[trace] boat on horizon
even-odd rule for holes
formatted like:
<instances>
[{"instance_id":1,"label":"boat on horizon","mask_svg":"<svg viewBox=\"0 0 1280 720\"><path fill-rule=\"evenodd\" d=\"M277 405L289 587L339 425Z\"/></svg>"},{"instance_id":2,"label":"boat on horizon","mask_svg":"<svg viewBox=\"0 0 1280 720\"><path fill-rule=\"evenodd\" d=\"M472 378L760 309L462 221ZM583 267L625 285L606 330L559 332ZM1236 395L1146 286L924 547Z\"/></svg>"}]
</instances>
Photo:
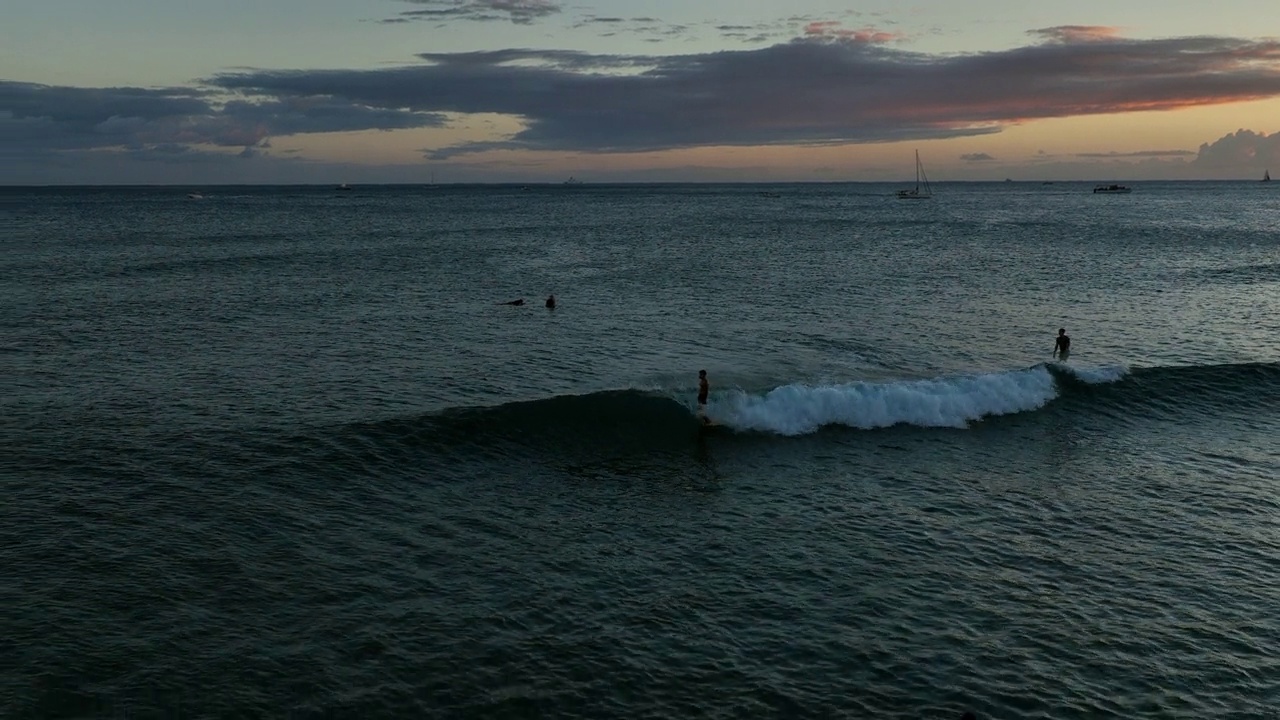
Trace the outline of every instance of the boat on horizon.
<instances>
[{"instance_id":1,"label":"boat on horizon","mask_svg":"<svg viewBox=\"0 0 1280 720\"><path fill-rule=\"evenodd\" d=\"M1092 192L1095 194L1126 194L1131 192L1131 188L1122 185L1114 184L1109 185L1099 185L1094 187Z\"/></svg>"},{"instance_id":2,"label":"boat on horizon","mask_svg":"<svg viewBox=\"0 0 1280 720\"><path fill-rule=\"evenodd\" d=\"M1269 174L1269 170L1264 170L1264 176L1261 182L1271 182L1271 177Z\"/></svg>"},{"instance_id":3,"label":"boat on horizon","mask_svg":"<svg viewBox=\"0 0 1280 720\"><path fill-rule=\"evenodd\" d=\"M349 191L353 188L345 183L343 183L335 188L338 191Z\"/></svg>"},{"instance_id":4,"label":"boat on horizon","mask_svg":"<svg viewBox=\"0 0 1280 720\"><path fill-rule=\"evenodd\" d=\"M900 199L928 199L932 197L932 192L917 151L915 151L916 179L915 185L913 189L899 190L896 195ZM923 180L923 191L921 186Z\"/></svg>"}]
</instances>

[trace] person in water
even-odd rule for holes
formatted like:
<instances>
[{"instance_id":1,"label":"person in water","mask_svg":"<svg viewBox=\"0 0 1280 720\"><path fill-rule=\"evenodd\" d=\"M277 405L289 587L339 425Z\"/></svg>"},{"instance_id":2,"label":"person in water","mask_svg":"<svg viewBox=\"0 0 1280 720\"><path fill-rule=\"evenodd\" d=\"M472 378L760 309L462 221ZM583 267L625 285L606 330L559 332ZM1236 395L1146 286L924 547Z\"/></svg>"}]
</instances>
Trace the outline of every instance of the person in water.
<instances>
[{"instance_id":1,"label":"person in water","mask_svg":"<svg viewBox=\"0 0 1280 720\"><path fill-rule=\"evenodd\" d=\"M1070 350L1070 337L1065 334L1065 329L1060 327L1059 333L1056 339L1053 355L1054 356L1064 360L1068 357Z\"/></svg>"},{"instance_id":2,"label":"person in water","mask_svg":"<svg viewBox=\"0 0 1280 720\"><path fill-rule=\"evenodd\" d=\"M697 400L700 412L705 412L705 408L707 403L709 392L709 385L706 370L699 370L699 390Z\"/></svg>"},{"instance_id":3,"label":"person in water","mask_svg":"<svg viewBox=\"0 0 1280 720\"><path fill-rule=\"evenodd\" d=\"M546 308L549 309L554 310L556 306L555 296L553 294L548 296L545 303Z\"/></svg>"}]
</instances>

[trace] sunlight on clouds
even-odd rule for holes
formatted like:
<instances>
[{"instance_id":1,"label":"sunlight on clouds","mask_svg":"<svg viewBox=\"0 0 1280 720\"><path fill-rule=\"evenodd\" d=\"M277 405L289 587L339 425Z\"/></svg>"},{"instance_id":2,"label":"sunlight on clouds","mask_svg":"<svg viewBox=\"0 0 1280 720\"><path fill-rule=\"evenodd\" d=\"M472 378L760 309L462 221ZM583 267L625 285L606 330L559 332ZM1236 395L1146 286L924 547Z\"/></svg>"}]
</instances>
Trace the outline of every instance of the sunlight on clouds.
<instances>
[{"instance_id":1,"label":"sunlight on clouds","mask_svg":"<svg viewBox=\"0 0 1280 720\"><path fill-rule=\"evenodd\" d=\"M774 146L718 146L648 152L599 153L494 149L437 162L424 159L424 152L463 143L499 141L510 137L524 127L517 117L489 114L454 116L448 128L299 135L276 140L271 152L277 156L290 155L314 161L369 166L416 166L436 168L447 181L559 182L571 175L590 182L638 180L666 181L735 180L824 182L859 181L901 181L911 173L913 150L919 148L934 181L962 180L1037 179L1088 180L1103 177L1143 178L1165 171L1172 177L1251 177L1254 173L1248 168L1214 170L1192 165L1198 148L1240 128L1254 128L1263 133L1280 132L1280 100L1169 111L1041 120L1011 126L997 135L856 145ZM976 156L990 156L981 163L970 162Z\"/></svg>"},{"instance_id":2,"label":"sunlight on clouds","mask_svg":"<svg viewBox=\"0 0 1280 720\"><path fill-rule=\"evenodd\" d=\"M452 180L500 180L530 182L557 182L570 175L591 181L638 179L673 181L718 178L727 180L794 181L898 181L910 174L913 148L921 150L932 178L939 181L981 179L1088 179L1133 168L1135 173L1164 168L1174 175L1201 177L1208 170L1190 165L1200 144L1213 142L1239 128L1252 128L1262 133L1279 132L1280 100L1166 111L1040 120L1012 125L997 135L856 145L770 146L717 146L648 152L596 153L495 149L437 162L424 159L424 152L464 143L502 141L524 128L520 118L494 114L454 115L447 128L298 135L274 141L274 155L292 153L309 160L367 165L415 165L454 169ZM992 160L974 164L964 157L990 156ZM1252 176L1247 168L1234 171L1240 177ZM1233 177L1229 168L1221 174Z\"/></svg>"},{"instance_id":3,"label":"sunlight on clouds","mask_svg":"<svg viewBox=\"0 0 1280 720\"><path fill-rule=\"evenodd\" d=\"M1195 150L1198 146L1239 128L1249 128L1268 133L1280 131L1280 99L1244 103L1186 108L1174 111L1118 114L1042 120L1009 128L1002 135L999 145L1028 155L1042 148L1061 153L1101 153L1159 149Z\"/></svg>"},{"instance_id":4,"label":"sunlight on clouds","mask_svg":"<svg viewBox=\"0 0 1280 720\"><path fill-rule=\"evenodd\" d=\"M519 119L505 115L482 113L465 115L450 113L448 126L443 128L426 128L389 131L374 130L334 133L322 133L290 136L275 141L276 147L282 149L286 148L308 159L330 162L346 162L364 165L378 165L421 164L426 163L422 152L467 143L506 139L524 127Z\"/></svg>"},{"instance_id":5,"label":"sunlight on clouds","mask_svg":"<svg viewBox=\"0 0 1280 720\"><path fill-rule=\"evenodd\" d=\"M427 43L404 27L433 28L432 23L364 24L364 30L387 31L382 51L402 40L415 48L409 62L239 66L168 87L111 83L92 87L0 81L0 150L33 166L52 156L68 161L81 151L119 147L141 163L211 162L232 151L242 157L245 177L294 159L401 173L426 166L468 168L475 180L581 177L681 180L897 180L912 171L911 151L918 147L938 180L1089 173L1088 162L1103 172L1166 172L1170 178L1203 171L1230 174L1232 161L1249 165L1248 144L1280 129L1280 40L1185 34L1154 38L1117 16L1080 18L1109 24L1061 24L1020 20L1023 44L965 54L918 49L885 17L853 12L792 15L785 24L792 35L744 48L675 52L674 44L637 54L612 44L598 52L531 40L527 27L560 16L543 0L423 0L405 4L416 18L452 17L468 27L483 19L487 34L484 44ZM591 26L648 28L654 18L608 14L589 17ZM715 31L751 33L768 26L741 17ZM1213 161L1196 161L1201 146L1210 147ZM1223 139L1241 128L1253 134Z\"/></svg>"}]
</instances>

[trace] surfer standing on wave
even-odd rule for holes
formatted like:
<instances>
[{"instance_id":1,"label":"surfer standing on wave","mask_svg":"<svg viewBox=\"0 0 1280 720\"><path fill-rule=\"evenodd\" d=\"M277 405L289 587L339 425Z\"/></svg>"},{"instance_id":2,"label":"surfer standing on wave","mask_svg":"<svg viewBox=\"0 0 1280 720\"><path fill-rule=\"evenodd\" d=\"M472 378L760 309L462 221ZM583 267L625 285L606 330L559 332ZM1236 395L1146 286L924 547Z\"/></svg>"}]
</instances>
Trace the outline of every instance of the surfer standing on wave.
<instances>
[{"instance_id":1,"label":"surfer standing on wave","mask_svg":"<svg viewBox=\"0 0 1280 720\"><path fill-rule=\"evenodd\" d=\"M1070 337L1065 334L1065 329L1060 327L1053 352L1053 356L1061 360L1067 360L1070 350Z\"/></svg>"},{"instance_id":2,"label":"surfer standing on wave","mask_svg":"<svg viewBox=\"0 0 1280 720\"><path fill-rule=\"evenodd\" d=\"M705 411L709 393L709 384L706 370L699 370L699 392L697 397L698 407L698 411L704 422L711 422L706 416Z\"/></svg>"}]
</instances>

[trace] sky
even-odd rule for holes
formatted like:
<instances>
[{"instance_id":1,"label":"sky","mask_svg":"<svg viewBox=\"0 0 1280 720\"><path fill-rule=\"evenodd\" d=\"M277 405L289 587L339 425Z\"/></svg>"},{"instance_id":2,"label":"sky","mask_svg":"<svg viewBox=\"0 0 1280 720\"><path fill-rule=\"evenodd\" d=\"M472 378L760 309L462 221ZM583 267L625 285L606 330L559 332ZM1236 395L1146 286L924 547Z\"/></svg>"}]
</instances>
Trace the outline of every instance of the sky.
<instances>
[{"instance_id":1,"label":"sky","mask_svg":"<svg viewBox=\"0 0 1280 720\"><path fill-rule=\"evenodd\" d=\"M0 184L446 183L501 182L798 182L897 181L913 178L917 150L931 180L1063 180L1260 179L1265 169L1280 177L1280 14L1274 0L1160 1L886 0L224 0L202 4L143 0L7 0L0 8Z\"/></svg>"}]
</instances>

